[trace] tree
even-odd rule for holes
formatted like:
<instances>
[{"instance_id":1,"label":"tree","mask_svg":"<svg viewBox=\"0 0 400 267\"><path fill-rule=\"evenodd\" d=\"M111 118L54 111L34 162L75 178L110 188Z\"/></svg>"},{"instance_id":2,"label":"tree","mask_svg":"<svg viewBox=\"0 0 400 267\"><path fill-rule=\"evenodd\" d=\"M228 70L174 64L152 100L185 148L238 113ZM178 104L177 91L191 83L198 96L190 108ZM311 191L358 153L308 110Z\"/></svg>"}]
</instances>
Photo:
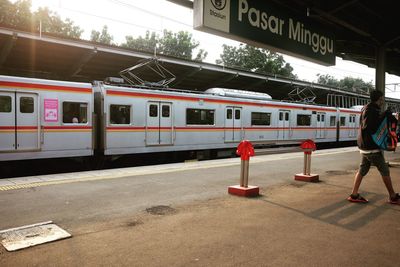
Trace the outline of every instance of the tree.
<instances>
[{"instance_id":1,"label":"tree","mask_svg":"<svg viewBox=\"0 0 400 267\"><path fill-rule=\"evenodd\" d=\"M193 60L193 51L199 46L199 42L192 39L192 34L185 31L173 32L164 29L162 37L161 37L154 32L147 31L145 37L140 36L137 38L130 36L126 36L126 42L120 45L121 46L147 52L152 52L156 51L158 54L172 56L185 59L192 60L200 61L204 60L207 55L207 53L204 49L200 49L196 55Z\"/></svg>"},{"instance_id":2,"label":"tree","mask_svg":"<svg viewBox=\"0 0 400 267\"><path fill-rule=\"evenodd\" d=\"M332 76L328 74L323 75L321 74L317 74L318 79L317 82L317 83L329 86L338 88L340 83L339 80L338 80Z\"/></svg>"},{"instance_id":3,"label":"tree","mask_svg":"<svg viewBox=\"0 0 400 267\"><path fill-rule=\"evenodd\" d=\"M108 33L108 27L105 25L104 25L101 34L99 31L93 30L92 29L90 40L95 42L111 45L113 40L113 36Z\"/></svg>"},{"instance_id":4,"label":"tree","mask_svg":"<svg viewBox=\"0 0 400 267\"><path fill-rule=\"evenodd\" d=\"M145 37L140 36L137 38L135 38L131 36L127 36L125 37L126 41L126 43L122 43L121 46L127 48L148 52L153 52L157 45L158 39L159 38L156 34L155 32L149 33L151 32L147 31Z\"/></svg>"},{"instance_id":5,"label":"tree","mask_svg":"<svg viewBox=\"0 0 400 267\"><path fill-rule=\"evenodd\" d=\"M40 8L33 14L32 18L33 26L36 31L40 31L40 23L42 32L53 33L72 38L79 39L84 30L79 27L73 24L75 23L68 18L64 21L56 14L58 13L53 12L47 8Z\"/></svg>"},{"instance_id":6,"label":"tree","mask_svg":"<svg viewBox=\"0 0 400 267\"><path fill-rule=\"evenodd\" d=\"M323 75L321 74L317 74L318 79L317 83L334 87L349 91L358 91L369 92L374 89L372 82L364 82L361 78L346 77L340 80L338 80L332 76L328 74Z\"/></svg>"},{"instance_id":7,"label":"tree","mask_svg":"<svg viewBox=\"0 0 400 267\"><path fill-rule=\"evenodd\" d=\"M373 87L372 82L367 82L369 83L364 82L363 80L359 78L345 77L344 79L340 80L340 82L339 87L342 88L349 90L354 91L360 90L365 92L369 92L372 90L374 90L374 85Z\"/></svg>"},{"instance_id":8,"label":"tree","mask_svg":"<svg viewBox=\"0 0 400 267\"><path fill-rule=\"evenodd\" d=\"M55 13L46 8L40 8L34 13L30 12L31 6L31 0L19 0L13 3L7 0L0 0L0 25L8 26L24 30L38 32L41 30L43 32L58 34L72 38L80 38L83 31L80 27L75 25L70 19L63 20Z\"/></svg>"},{"instance_id":9,"label":"tree","mask_svg":"<svg viewBox=\"0 0 400 267\"><path fill-rule=\"evenodd\" d=\"M0 24L19 28L24 29L28 29L31 25L31 21L30 19L32 14L30 10L31 6L31 0L17 0L14 4L7 0L0 0Z\"/></svg>"},{"instance_id":10,"label":"tree","mask_svg":"<svg viewBox=\"0 0 400 267\"><path fill-rule=\"evenodd\" d=\"M274 52L269 51L265 49L257 48L246 44L246 45L241 44L237 47L227 45L223 44L223 52L220 56L220 59L216 59L216 64L222 64L225 66L236 68L240 68L246 70L266 74L275 74L291 78L297 78L297 76L292 73L293 69L288 62L287 64L282 56Z\"/></svg>"}]
</instances>

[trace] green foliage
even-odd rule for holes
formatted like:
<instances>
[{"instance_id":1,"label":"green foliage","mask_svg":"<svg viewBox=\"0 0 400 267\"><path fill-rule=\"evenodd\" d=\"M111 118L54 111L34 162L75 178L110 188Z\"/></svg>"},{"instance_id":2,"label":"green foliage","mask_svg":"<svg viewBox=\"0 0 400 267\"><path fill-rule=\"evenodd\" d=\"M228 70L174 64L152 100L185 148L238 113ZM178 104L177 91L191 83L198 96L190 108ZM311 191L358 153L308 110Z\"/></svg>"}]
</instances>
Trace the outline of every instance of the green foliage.
<instances>
[{"instance_id":1,"label":"green foliage","mask_svg":"<svg viewBox=\"0 0 400 267\"><path fill-rule=\"evenodd\" d=\"M372 82L364 82L362 79L358 78L346 77L340 80L338 80L332 76L328 74L323 75L321 74L317 74L318 79L317 83L346 90L349 91L360 91L369 92L374 89Z\"/></svg>"},{"instance_id":2,"label":"green foliage","mask_svg":"<svg viewBox=\"0 0 400 267\"><path fill-rule=\"evenodd\" d=\"M246 44L246 45L241 44L237 47L227 45L223 44L223 52L220 56L220 59L216 60L217 64L235 68L239 68L250 71L255 72L266 74L275 74L291 78L297 78L297 76L292 73L293 69L288 62L287 64L282 56L274 52L269 51L265 49L257 48Z\"/></svg>"},{"instance_id":3,"label":"green foliage","mask_svg":"<svg viewBox=\"0 0 400 267\"><path fill-rule=\"evenodd\" d=\"M328 74L323 75L321 74L317 74L318 79L317 82L317 83L329 86L338 88L340 83L339 84L339 80L338 80L332 76Z\"/></svg>"},{"instance_id":4,"label":"green foliage","mask_svg":"<svg viewBox=\"0 0 400 267\"><path fill-rule=\"evenodd\" d=\"M31 6L31 0L17 0L14 4L6 0L0 0L0 24L6 26L13 27L24 30L36 32L40 32L40 23L42 32L58 34L73 38L80 38L83 31L80 27L75 25L70 19L62 20L57 13L52 12L47 8L40 8L34 13L30 12Z\"/></svg>"},{"instance_id":5,"label":"green foliage","mask_svg":"<svg viewBox=\"0 0 400 267\"><path fill-rule=\"evenodd\" d=\"M140 36L137 38L130 36L126 36L126 42L120 45L123 47L130 48L142 51L148 52L152 52L156 51L158 54L172 56L185 59L192 60L193 58L193 51L199 46L199 42L192 39L192 34L185 31L174 32L166 30L164 30L161 37L154 32L147 31L144 37ZM194 60L199 61L203 61L208 54L201 48L194 58Z\"/></svg>"},{"instance_id":6,"label":"green foliage","mask_svg":"<svg viewBox=\"0 0 400 267\"><path fill-rule=\"evenodd\" d=\"M64 21L55 13L50 10L46 7L47 8L39 8L33 15L33 27L36 31L40 31L39 30L40 21L42 25L41 28L42 32L53 33L58 34L72 38L79 39L83 31L79 26L75 26L73 22L68 18Z\"/></svg>"},{"instance_id":7,"label":"green foliage","mask_svg":"<svg viewBox=\"0 0 400 267\"><path fill-rule=\"evenodd\" d=\"M142 51L149 52L153 52L157 45L158 39L158 34L157 36L155 32L149 33L151 32L147 31L145 37L140 36L137 38L135 38L131 36L125 36L126 42L121 44L122 47L129 48Z\"/></svg>"},{"instance_id":8,"label":"green foliage","mask_svg":"<svg viewBox=\"0 0 400 267\"><path fill-rule=\"evenodd\" d=\"M113 44L113 36L108 33L108 27L105 25L104 24L101 34L99 31L93 30L92 30L90 39L91 41L105 44L109 45Z\"/></svg>"},{"instance_id":9,"label":"green foliage","mask_svg":"<svg viewBox=\"0 0 400 267\"><path fill-rule=\"evenodd\" d=\"M31 6L31 0L18 0L13 4L7 0L0 0L0 24L4 25L17 27L25 29L31 26L31 21L32 15L30 10Z\"/></svg>"}]
</instances>

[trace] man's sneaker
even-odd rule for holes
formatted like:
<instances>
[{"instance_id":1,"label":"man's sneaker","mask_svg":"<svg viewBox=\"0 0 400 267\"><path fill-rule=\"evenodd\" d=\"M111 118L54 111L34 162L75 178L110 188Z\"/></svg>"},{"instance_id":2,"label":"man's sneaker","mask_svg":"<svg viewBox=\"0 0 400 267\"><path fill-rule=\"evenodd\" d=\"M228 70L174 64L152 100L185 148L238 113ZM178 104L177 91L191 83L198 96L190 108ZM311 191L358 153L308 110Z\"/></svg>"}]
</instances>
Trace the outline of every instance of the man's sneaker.
<instances>
[{"instance_id":1,"label":"man's sneaker","mask_svg":"<svg viewBox=\"0 0 400 267\"><path fill-rule=\"evenodd\" d=\"M396 193L394 197L390 197L389 201L387 201L391 204L398 205L400 205L400 194L398 193Z\"/></svg>"},{"instance_id":2,"label":"man's sneaker","mask_svg":"<svg viewBox=\"0 0 400 267\"><path fill-rule=\"evenodd\" d=\"M368 203L368 200L364 198L359 194L354 195L352 194L346 199L351 202L362 203Z\"/></svg>"}]
</instances>

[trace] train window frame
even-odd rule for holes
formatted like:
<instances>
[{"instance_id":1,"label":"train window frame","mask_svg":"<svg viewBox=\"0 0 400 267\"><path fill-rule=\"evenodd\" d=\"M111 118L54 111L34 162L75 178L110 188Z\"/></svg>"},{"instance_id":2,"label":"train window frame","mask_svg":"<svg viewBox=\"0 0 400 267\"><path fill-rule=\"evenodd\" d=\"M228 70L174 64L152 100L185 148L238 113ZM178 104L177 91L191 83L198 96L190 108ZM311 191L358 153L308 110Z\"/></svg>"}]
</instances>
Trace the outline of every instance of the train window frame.
<instances>
[{"instance_id":1,"label":"train window frame","mask_svg":"<svg viewBox=\"0 0 400 267\"><path fill-rule=\"evenodd\" d=\"M19 112L25 114L33 114L35 111L35 102L33 97L25 96L21 96L19 99ZM27 103L28 103L28 105L24 105Z\"/></svg>"},{"instance_id":2,"label":"train window frame","mask_svg":"<svg viewBox=\"0 0 400 267\"><path fill-rule=\"evenodd\" d=\"M297 114L296 119L296 125L299 126L311 126L312 119L312 115L310 114ZM306 124L302 121L304 120L299 120L300 116L302 118L307 118L308 122L308 124Z\"/></svg>"},{"instance_id":3,"label":"train window frame","mask_svg":"<svg viewBox=\"0 0 400 267\"><path fill-rule=\"evenodd\" d=\"M208 109L190 108L186 108L185 115L186 116L185 121L187 126L215 126L215 122L216 110L214 109ZM212 122L212 124L206 123L199 123L199 121L197 121L192 123L188 121L188 111L191 110L197 110L201 112L202 111L208 111L213 113ZM202 116L200 113L200 117Z\"/></svg>"},{"instance_id":4,"label":"train window frame","mask_svg":"<svg viewBox=\"0 0 400 267\"><path fill-rule=\"evenodd\" d=\"M271 124L272 113L270 112L251 112L251 126L270 126ZM263 122L263 118L261 118L261 115L265 115L267 116L266 121L266 123L258 123L258 120L259 121ZM254 118L255 115L260 115L260 118ZM256 122L257 120L257 123L254 122Z\"/></svg>"},{"instance_id":5,"label":"train window frame","mask_svg":"<svg viewBox=\"0 0 400 267\"><path fill-rule=\"evenodd\" d=\"M171 107L170 105L162 104L161 105L161 117L164 118L170 118L171 116ZM166 107L168 112L166 112L166 110L164 108Z\"/></svg>"},{"instance_id":6,"label":"train window frame","mask_svg":"<svg viewBox=\"0 0 400 267\"><path fill-rule=\"evenodd\" d=\"M126 104L120 104L110 103L109 106L109 110L108 108L109 114L109 124L112 125L132 125L133 123L131 119L133 110L132 105ZM128 123L118 123L114 122L117 120L112 120L112 112L111 108L112 106L116 106L129 107L129 113L128 111L129 116L128 119ZM121 118L122 117L118 118L121 119Z\"/></svg>"},{"instance_id":7,"label":"train window frame","mask_svg":"<svg viewBox=\"0 0 400 267\"><path fill-rule=\"evenodd\" d=\"M336 126L336 116L330 116L330 126Z\"/></svg>"},{"instance_id":8,"label":"train window frame","mask_svg":"<svg viewBox=\"0 0 400 267\"><path fill-rule=\"evenodd\" d=\"M234 111L235 114L234 119L236 120L240 120L241 118L241 109L235 109L235 113Z\"/></svg>"},{"instance_id":9,"label":"train window frame","mask_svg":"<svg viewBox=\"0 0 400 267\"><path fill-rule=\"evenodd\" d=\"M88 101L82 101L68 100L64 100L61 105L62 109L62 115L61 113L62 119L62 123L65 124L74 124L87 125L89 122L89 111L90 106ZM86 106L86 121L82 120L81 121L83 122L79 122L79 118L76 117L80 115L75 114L76 116L72 115L68 115L71 116L71 122L65 122L65 105L66 103L70 103L82 105L83 104L87 105ZM78 122L74 122L72 121L76 118L78 119Z\"/></svg>"},{"instance_id":10,"label":"train window frame","mask_svg":"<svg viewBox=\"0 0 400 267\"><path fill-rule=\"evenodd\" d=\"M0 95L0 104L1 102L0 109L0 113L11 113L12 111L12 97L7 95ZM7 98L9 99L9 103L5 103L4 105L1 99L3 98L3 99ZM9 107L9 109L3 108L5 109L1 109L4 107Z\"/></svg>"},{"instance_id":11,"label":"train window frame","mask_svg":"<svg viewBox=\"0 0 400 267\"><path fill-rule=\"evenodd\" d=\"M156 118L159 116L159 112L158 108L159 110L159 105L157 104L149 104L148 115L149 117ZM151 108L154 107L156 108Z\"/></svg>"},{"instance_id":12,"label":"train window frame","mask_svg":"<svg viewBox=\"0 0 400 267\"><path fill-rule=\"evenodd\" d=\"M232 108L228 108L226 114L226 119L231 120L233 117L233 109Z\"/></svg>"},{"instance_id":13,"label":"train window frame","mask_svg":"<svg viewBox=\"0 0 400 267\"><path fill-rule=\"evenodd\" d=\"M340 119L340 126L346 126L346 121L347 121L345 116L341 116ZM343 122L342 120L343 118Z\"/></svg>"}]
</instances>

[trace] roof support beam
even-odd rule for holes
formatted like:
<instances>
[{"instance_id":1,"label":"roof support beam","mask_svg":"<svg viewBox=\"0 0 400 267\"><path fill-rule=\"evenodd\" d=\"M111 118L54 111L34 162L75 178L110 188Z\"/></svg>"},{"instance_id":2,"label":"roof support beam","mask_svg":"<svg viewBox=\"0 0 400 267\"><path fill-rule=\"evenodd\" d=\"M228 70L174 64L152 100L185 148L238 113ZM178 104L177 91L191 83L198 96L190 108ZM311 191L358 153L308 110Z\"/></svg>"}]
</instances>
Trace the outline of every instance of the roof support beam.
<instances>
[{"instance_id":1,"label":"roof support beam","mask_svg":"<svg viewBox=\"0 0 400 267\"><path fill-rule=\"evenodd\" d=\"M178 86L179 84L187 78L189 78L196 74L197 73L202 70L202 68L200 65L199 67L194 69L194 70L189 71L181 75L180 74L180 78L176 79L173 84L174 87Z\"/></svg>"},{"instance_id":2,"label":"roof support beam","mask_svg":"<svg viewBox=\"0 0 400 267\"><path fill-rule=\"evenodd\" d=\"M85 64L89 62L97 53L97 48L95 47L94 49L89 51L78 61L72 66L68 75L72 77L76 75L81 71Z\"/></svg>"},{"instance_id":3,"label":"roof support beam","mask_svg":"<svg viewBox=\"0 0 400 267\"><path fill-rule=\"evenodd\" d=\"M6 60L9 54L14 46L16 41L18 37L17 38L17 33L13 33L13 35L8 37L6 42L2 49L1 48L0 55L0 66L2 66Z\"/></svg>"},{"instance_id":4,"label":"roof support beam","mask_svg":"<svg viewBox=\"0 0 400 267\"><path fill-rule=\"evenodd\" d=\"M234 73L236 74L231 74L222 79L218 79L211 82L210 81L210 86L213 87L223 86L226 83L238 77L239 77L239 73Z\"/></svg>"},{"instance_id":5,"label":"roof support beam","mask_svg":"<svg viewBox=\"0 0 400 267\"><path fill-rule=\"evenodd\" d=\"M168 1L181 6L191 9L193 9L193 1L185 0L166 0Z\"/></svg>"},{"instance_id":6,"label":"roof support beam","mask_svg":"<svg viewBox=\"0 0 400 267\"><path fill-rule=\"evenodd\" d=\"M345 3L330 11L327 13L333 14L349 6L354 4L355 3L359 2L359 0L351 0L353 1L349 1Z\"/></svg>"},{"instance_id":7,"label":"roof support beam","mask_svg":"<svg viewBox=\"0 0 400 267\"><path fill-rule=\"evenodd\" d=\"M323 17L332 22L342 26L345 28L346 28L363 36L371 38L375 41L376 41L369 32L366 31L356 27L347 22L340 19L320 9L313 7L312 10L322 17Z\"/></svg>"},{"instance_id":8,"label":"roof support beam","mask_svg":"<svg viewBox=\"0 0 400 267\"><path fill-rule=\"evenodd\" d=\"M256 88L257 91L259 91L257 87L264 85L268 83L268 78L264 79L262 79L255 81L255 82L248 85L249 88ZM265 88L260 88L261 90Z\"/></svg>"}]
</instances>

